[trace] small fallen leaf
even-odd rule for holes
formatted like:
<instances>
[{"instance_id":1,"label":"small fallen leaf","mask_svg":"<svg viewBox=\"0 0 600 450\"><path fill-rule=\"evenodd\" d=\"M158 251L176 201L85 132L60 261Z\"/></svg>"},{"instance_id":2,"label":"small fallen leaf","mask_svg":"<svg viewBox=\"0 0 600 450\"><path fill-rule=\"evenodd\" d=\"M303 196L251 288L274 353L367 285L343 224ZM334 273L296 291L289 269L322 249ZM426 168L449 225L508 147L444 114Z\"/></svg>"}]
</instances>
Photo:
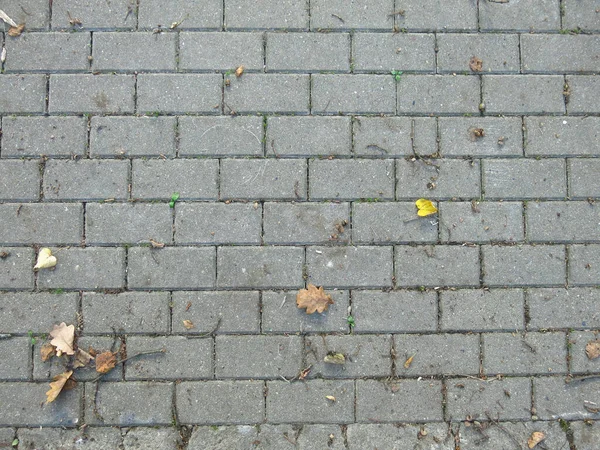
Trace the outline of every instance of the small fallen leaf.
<instances>
[{"instance_id":1,"label":"small fallen leaf","mask_svg":"<svg viewBox=\"0 0 600 450\"><path fill-rule=\"evenodd\" d=\"M312 368L312 365L311 365L301 371L298 377L299 380L304 380L309 374Z\"/></svg>"},{"instance_id":2,"label":"small fallen leaf","mask_svg":"<svg viewBox=\"0 0 600 450\"><path fill-rule=\"evenodd\" d=\"M531 435L528 439L527 444L528 442L528 447L529 449L533 449L537 444L544 440L546 436L543 432L536 431L531 434Z\"/></svg>"},{"instance_id":3,"label":"small fallen leaf","mask_svg":"<svg viewBox=\"0 0 600 450\"><path fill-rule=\"evenodd\" d=\"M54 401L58 396L62 390L66 383L73 373L73 371L69 371L60 374L54 377L52 382L50 384L51 389L46 392L47 398L46 403L50 403Z\"/></svg>"},{"instance_id":4,"label":"small fallen leaf","mask_svg":"<svg viewBox=\"0 0 600 450\"><path fill-rule=\"evenodd\" d=\"M75 368L85 367L88 365L90 361L94 359L94 357L89 353L79 348L77 351L75 359L73 366Z\"/></svg>"},{"instance_id":5,"label":"small fallen leaf","mask_svg":"<svg viewBox=\"0 0 600 450\"><path fill-rule=\"evenodd\" d=\"M45 269L54 267L57 263L56 257L52 255L51 250L47 248L40 249L37 261L33 269L36 271L41 269Z\"/></svg>"},{"instance_id":6,"label":"small fallen leaf","mask_svg":"<svg viewBox=\"0 0 600 450\"><path fill-rule=\"evenodd\" d=\"M188 319L184 320L183 321L183 325L187 330L191 329L195 327L194 323L190 320L186 320Z\"/></svg>"},{"instance_id":7,"label":"small fallen leaf","mask_svg":"<svg viewBox=\"0 0 600 450\"><path fill-rule=\"evenodd\" d=\"M149 239L150 243L153 248L164 248L165 246L165 244L161 242L156 241L153 239Z\"/></svg>"},{"instance_id":8,"label":"small fallen leaf","mask_svg":"<svg viewBox=\"0 0 600 450\"><path fill-rule=\"evenodd\" d=\"M336 398L334 396L328 395L324 397L326 398L326 399L330 401L335 402L336 400Z\"/></svg>"},{"instance_id":9,"label":"small fallen leaf","mask_svg":"<svg viewBox=\"0 0 600 450\"><path fill-rule=\"evenodd\" d=\"M474 72L481 72L483 68L483 66L482 68L483 63L481 59L474 56L470 59L469 65L470 69Z\"/></svg>"},{"instance_id":10,"label":"small fallen leaf","mask_svg":"<svg viewBox=\"0 0 600 450\"><path fill-rule=\"evenodd\" d=\"M18 25L2 10L0 10L0 19L1 19L12 27L17 27Z\"/></svg>"},{"instance_id":11,"label":"small fallen leaf","mask_svg":"<svg viewBox=\"0 0 600 450\"><path fill-rule=\"evenodd\" d=\"M408 358L404 363L404 367L405 369L409 369L416 354L414 354Z\"/></svg>"},{"instance_id":12,"label":"small fallen leaf","mask_svg":"<svg viewBox=\"0 0 600 450\"><path fill-rule=\"evenodd\" d=\"M25 24L20 24L16 26L11 26L8 31L8 35L12 37L17 37L21 35L25 27Z\"/></svg>"},{"instance_id":13,"label":"small fallen leaf","mask_svg":"<svg viewBox=\"0 0 600 450\"><path fill-rule=\"evenodd\" d=\"M75 328L73 324L68 326L63 322L59 325L54 325L54 329L50 332L50 336L53 338L50 343L56 348L57 352L56 352L59 357L62 353L66 353L68 355L72 355L75 353L73 349L74 332Z\"/></svg>"},{"instance_id":14,"label":"small fallen leaf","mask_svg":"<svg viewBox=\"0 0 600 450\"><path fill-rule=\"evenodd\" d=\"M10 257L10 252L5 251L1 251L0 254L0 259L4 259L8 257L9 255Z\"/></svg>"},{"instance_id":15,"label":"small fallen leaf","mask_svg":"<svg viewBox=\"0 0 600 450\"><path fill-rule=\"evenodd\" d=\"M98 353L93 347L89 346L87 351L92 357L96 357Z\"/></svg>"},{"instance_id":16,"label":"small fallen leaf","mask_svg":"<svg viewBox=\"0 0 600 450\"><path fill-rule=\"evenodd\" d=\"M175 204L178 200L180 198L180 194L178 192L174 192L176 193L173 193L170 199L169 204L170 208L174 208Z\"/></svg>"},{"instance_id":17,"label":"small fallen leaf","mask_svg":"<svg viewBox=\"0 0 600 450\"><path fill-rule=\"evenodd\" d=\"M587 357L591 360L600 357L600 340L594 340L587 343L585 350Z\"/></svg>"},{"instance_id":18,"label":"small fallen leaf","mask_svg":"<svg viewBox=\"0 0 600 450\"><path fill-rule=\"evenodd\" d=\"M237 78L241 77L244 72L245 67L243 66L245 65L241 65L236 69L235 74Z\"/></svg>"},{"instance_id":19,"label":"small fallen leaf","mask_svg":"<svg viewBox=\"0 0 600 450\"><path fill-rule=\"evenodd\" d=\"M96 356L96 372L104 374L107 373L115 367L117 362L116 358L116 354L110 351L106 351L101 353Z\"/></svg>"},{"instance_id":20,"label":"small fallen leaf","mask_svg":"<svg viewBox=\"0 0 600 450\"><path fill-rule=\"evenodd\" d=\"M334 302L330 295L325 293L323 287L317 287L311 284L308 284L307 289L300 289L296 299L298 308L306 308L306 314L313 314L315 311L321 313L328 309L329 305L334 304Z\"/></svg>"},{"instance_id":21,"label":"small fallen leaf","mask_svg":"<svg viewBox=\"0 0 600 450\"><path fill-rule=\"evenodd\" d=\"M345 355L341 353L337 353L331 352L324 357L324 362L330 364L342 365L345 364L346 360L345 359Z\"/></svg>"},{"instance_id":22,"label":"small fallen leaf","mask_svg":"<svg viewBox=\"0 0 600 450\"><path fill-rule=\"evenodd\" d=\"M482 128L477 128L473 127L468 129L471 136L471 141L474 141L480 138L485 137L485 130Z\"/></svg>"},{"instance_id":23,"label":"small fallen leaf","mask_svg":"<svg viewBox=\"0 0 600 450\"><path fill-rule=\"evenodd\" d=\"M435 205L429 200L421 198L416 201L415 204L418 210L417 214L421 217L428 216L434 214L438 211Z\"/></svg>"},{"instance_id":24,"label":"small fallen leaf","mask_svg":"<svg viewBox=\"0 0 600 450\"><path fill-rule=\"evenodd\" d=\"M47 343L43 344L40 350L41 358L43 362L45 362L51 358L52 356L56 355L56 351L54 346L50 343Z\"/></svg>"}]
</instances>

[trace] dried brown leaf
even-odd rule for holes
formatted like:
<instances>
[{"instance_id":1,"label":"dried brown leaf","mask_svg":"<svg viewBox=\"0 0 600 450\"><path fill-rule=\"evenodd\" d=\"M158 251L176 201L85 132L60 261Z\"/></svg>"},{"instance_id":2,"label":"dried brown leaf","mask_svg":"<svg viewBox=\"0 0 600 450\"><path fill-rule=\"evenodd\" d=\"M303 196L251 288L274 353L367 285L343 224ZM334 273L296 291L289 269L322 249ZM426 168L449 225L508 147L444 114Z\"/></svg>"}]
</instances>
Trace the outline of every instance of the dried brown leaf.
<instances>
[{"instance_id":1,"label":"dried brown leaf","mask_svg":"<svg viewBox=\"0 0 600 450\"><path fill-rule=\"evenodd\" d=\"M43 344L40 350L41 358L43 362L45 362L51 358L52 356L56 355L55 347L51 344L50 343L47 343Z\"/></svg>"},{"instance_id":2,"label":"dried brown leaf","mask_svg":"<svg viewBox=\"0 0 600 450\"><path fill-rule=\"evenodd\" d=\"M480 128L473 127L468 130L470 134L471 140L471 141L475 141L480 138L485 137L485 130L482 128Z\"/></svg>"},{"instance_id":3,"label":"dried brown leaf","mask_svg":"<svg viewBox=\"0 0 600 450\"><path fill-rule=\"evenodd\" d=\"M17 37L21 35L25 27L25 24L20 24L16 26L11 26L8 31L8 35L12 37Z\"/></svg>"},{"instance_id":4,"label":"dried brown leaf","mask_svg":"<svg viewBox=\"0 0 600 450\"><path fill-rule=\"evenodd\" d=\"M589 341L586 346L585 350L587 357L591 360L600 357L600 340L592 340L594 341Z\"/></svg>"},{"instance_id":5,"label":"dried brown leaf","mask_svg":"<svg viewBox=\"0 0 600 450\"><path fill-rule=\"evenodd\" d=\"M536 445L545 439L545 437L546 437L544 433L539 431L534 431L528 439L528 447L529 449L533 449Z\"/></svg>"},{"instance_id":6,"label":"dried brown leaf","mask_svg":"<svg viewBox=\"0 0 600 450\"><path fill-rule=\"evenodd\" d=\"M57 351L57 355L59 356L63 353L67 353L65 354L70 355L76 354L73 349L74 332L75 328L73 324L68 326L63 322L59 325L54 325L54 329L50 332L50 336L53 338L50 343L55 346Z\"/></svg>"},{"instance_id":7,"label":"dried brown leaf","mask_svg":"<svg viewBox=\"0 0 600 450\"><path fill-rule=\"evenodd\" d=\"M309 374L312 368L312 364L311 366L309 366L303 370L302 370L298 376L299 381L300 380L304 380Z\"/></svg>"},{"instance_id":8,"label":"dried brown leaf","mask_svg":"<svg viewBox=\"0 0 600 450\"><path fill-rule=\"evenodd\" d=\"M91 360L95 359L94 358L91 354L81 349L78 349L76 355L75 360L73 366L74 368L78 368L87 366Z\"/></svg>"},{"instance_id":9,"label":"dried brown leaf","mask_svg":"<svg viewBox=\"0 0 600 450\"><path fill-rule=\"evenodd\" d=\"M483 62L480 58L474 56L469 60L469 65L470 69L474 72L481 72L483 68L483 66L482 68Z\"/></svg>"},{"instance_id":10,"label":"dried brown leaf","mask_svg":"<svg viewBox=\"0 0 600 450\"><path fill-rule=\"evenodd\" d=\"M153 248L164 248L165 246L165 244L161 242L156 241L153 239L149 239L150 243Z\"/></svg>"},{"instance_id":11,"label":"dried brown leaf","mask_svg":"<svg viewBox=\"0 0 600 450\"><path fill-rule=\"evenodd\" d=\"M186 320L188 319L184 320L183 321L183 325L187 330L191 329L195 327L194 323L190 320Z\"/></svg>"},{"instance_id":12,"label":"dried brown leaf","mask_svg":"<svg viewBox=\"0 0 600 450\"><path fill-rule=\"evenodd\" d=\"M98 353L93 347L89 346L87 351L92 357L96 357Z\"/></svg>"},{"instance_id":13,"label":"dried brown leaf","mask_svg":"<svg viewBox=\"0 0 600 450\"><path fill-rule=\"evenodd\" d=\"M47 398L46 403L50 403L54 401L58 396L65 386L66 383L73 373L73 371L69 371L60 374L54 377L53 380L50 384L50 390L46 392Z\"/></svg>"},{"instance_id":14,"label":"dried brown leaf","mask_svg":"<svg viewBox=\"0 0 600 450\"><path fill-rule=\"evenodd\" d=\"M241 77L244 72L245 67L243 66L245 65L241 65L236 69L235 74L237 78Z\"/></svg>"},{"instance_id":15,"label":"dried brown leaf","mask_svg":"<svg viewBox=\"0 0 600 450\"><path fill-rule=\"evenodd\" d=\"M404 367L405 369L409 369L416 354L414 354L408 358L404 363Z\"/></svg>"},{"instance_id":16,"label":"dried brown leaf","mask_svg":"<svg viewBox=\"0 0 600 450\"><path fill-rule=\"evenodd\" d=\"M322 313L328 309L329 305L334 304L334 302L330 295L325 293L323 287L317 287L309 283L307 289L300 289L296 299L298 308L306 308L306 313L309 314L316 312Z\"/></svg>"},{"instance_id":17,"label":"dried brown leaf","mask_svg":"<svg viewBox=\"0 0 600 450\"><path fill-rule=\"evenodd\" d=\"M116 365L117 361L116 354L110 351L106 351L101 353L96 356L96 371L103 374L107 373L113 369Z\"/></svg>"}]
</instances>

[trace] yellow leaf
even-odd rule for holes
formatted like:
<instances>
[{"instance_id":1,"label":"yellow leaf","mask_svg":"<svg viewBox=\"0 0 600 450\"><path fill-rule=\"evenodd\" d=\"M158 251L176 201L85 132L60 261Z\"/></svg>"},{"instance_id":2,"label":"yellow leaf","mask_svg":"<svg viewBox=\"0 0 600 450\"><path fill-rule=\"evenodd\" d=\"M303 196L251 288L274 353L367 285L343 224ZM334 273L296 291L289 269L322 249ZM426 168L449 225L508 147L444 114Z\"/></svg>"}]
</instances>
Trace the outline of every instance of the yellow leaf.
<instances>
[{"instance_id":1,"label":"yellow leaf","mask_svg":"<svg viewBox=\"0 0 600 450\"><path fill-rule=\"evenodd\" d=\"M58 396L67 382L73 373L73 371L69 371L60 374L54 377L52 382L50 384L50 390L46 392L47 398L47 403L53 402Z\"/></svg>"},{"instance_id":2,"label":"yellow leaf","mask_svg":"<svg viewBox=\"0 0 600 450\"><path fill-rule=\"evenodd\" d=\"M330 364L342 365L345 364L345 355L341 353L337 353L331 352L324 357L324 362Z\"/></svg>"},{"instance_id":3,"label":"yellow leaf","mask_svg":"<svg viewBox=\"0 0 600 450\"><path fill-rule=\"evenodd\" d=\"M334 396L328 395L326 397L327 400L334 402L336 401L336 398Z\"/></svg>"},{"instance_id":4,"label":"yellow leaf","mask_svg":"<svg viewBox=\"0 0 600 450\"><path fill-rule=\"evenodd\" d=\"M68 355L72 355L75 353L73 349L74 331L75 328L73 324L68 326L63 322L59 325L54 325L54 329L50 332L50 336L53 338L50 343L56 347L58 356L65 352Z\"/></svg>"},{"instance_id":5,"label":"yellow leaf","mask_svg":"<svg viewBox=\"0 0 600 450\"><path fill-rule=\"evenodd\" d=\"M406 369L410 368L411 365L414 357L417 354L414 354L408 358L405 362L404 364L404 368Z\"/></svg>"},{"instance_id":6,"label":"yellow leaf","mask_svg":"<svg viewBox=\"0 0 600 450\"><path fill-rule=\"evenodd\" d=\"M45 269L50 268L56 266L57 262L56 257L52 255L50 248L42 248L39 253L37 261L35 267L34 265L34 270Z\"/></svg>"},{"instance_id":7,"label":"yellow leaf","mask_svg":"<svg viewBox=\"0 0 600 450\"><path fill-rule=\"evenodd\" d=\"M528 440L528 447L529 449L533 449L536 445L545 439L545 434L542 432L537 431L533 432Z\"/></svg>"},{"instance_id":8,"label":"yellow leaf","mask_svg":"<svg viewBox=\"0 0 600 450\"><path fill-rule=\"evenodd\" d=\"M429 200L421 198L416 201L415 204L417 206L418 210L418 216L423 217L428 216L432 214L434 214L438 211L434 204Z\"/></svg>"}]
</instances>

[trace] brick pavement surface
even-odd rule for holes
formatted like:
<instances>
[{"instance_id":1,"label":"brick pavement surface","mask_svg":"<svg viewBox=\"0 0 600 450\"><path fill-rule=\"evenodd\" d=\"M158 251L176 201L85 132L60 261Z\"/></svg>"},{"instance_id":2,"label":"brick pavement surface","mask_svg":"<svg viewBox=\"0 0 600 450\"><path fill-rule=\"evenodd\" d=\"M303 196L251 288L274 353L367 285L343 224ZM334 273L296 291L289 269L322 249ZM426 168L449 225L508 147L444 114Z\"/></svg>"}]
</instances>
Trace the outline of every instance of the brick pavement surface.
<instances>
[{"instance_id":1,"label":"brick pavement surface","mask_svg":"<svg viewBox=\"0 0 600 450\"><path fill-rule=\"evenodd\" d=\"M0 371L0 449L310 450L525 449L533 431L546 436L535 448L553 450L600 450L600 358L589 358L585 349L600 333L600 5L596 0L139 0L0 0L0 9L26 29L15 38L0 21ZM54 324L75 324L78 348L116 351L120 364L99 380L93 367L75 369L76 386L44 404L51 379L73 365L72 356L42 361L40 350ZM335 301L326 313L307 315L296 307L296 292L310 283L325 287ZM41 247L49 246L59 261L54 269L32 271ZM434 201L439 213L419 218L414 202L421 197ZM324 361L335 353L344 354L344 365Z\"/></svg>"}]
</instances>

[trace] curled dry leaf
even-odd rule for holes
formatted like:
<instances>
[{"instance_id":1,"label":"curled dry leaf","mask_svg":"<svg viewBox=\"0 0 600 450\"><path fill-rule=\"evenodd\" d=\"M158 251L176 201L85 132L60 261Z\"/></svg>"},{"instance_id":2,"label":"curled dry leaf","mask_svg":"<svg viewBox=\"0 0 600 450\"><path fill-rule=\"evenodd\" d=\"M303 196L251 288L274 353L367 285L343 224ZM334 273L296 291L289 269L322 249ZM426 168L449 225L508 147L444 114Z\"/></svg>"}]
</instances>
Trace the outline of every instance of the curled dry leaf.
<instances>
[{"instance_id":1,"label":"curled dry leaf","mask_svg":"<svg viewBox=\"0 0 600 450\"><path fill-rule=\"evenodd\" d=\"M533 449L536 445L545 439L545 437L546 437L544 433L539 431L534 431L528 439L528 447L529 449Z\"/></svg>"},{"instance_id":2,"label":"curled dry leaf","mask_svg":"<svg viewBox=\"0 0 600 450\"><path fill-rule=\"evenodd\" d=\"M183 325L187 330L191 329L195 327L194 323L190 320L186 320L188 319L184 320L183 321Z\"/></svg>"},{"instance_id":3,"label":"curled dry leaf","mask_svg":"<svg viewBox=\"0 0 600 450\"><path fill-rule=\"evenodd\" d=\"M414 358L416 354L414 354L408 358L404 363L404 368L406 369L410 368L411 365Z\"/></svg>"},{"instance_id":4,"label":"curled dry leaf","mask_svg":"<svg viewBox=\"0 0 600 450\"><path fill-rule=\"evenodd\" d=\"M73 324L68 326L63 322L59 325L54 325L54 329L50 332L50 336L54 339L51 340L50 344L56 347L58 357L63 353L67 353L65 354L70 355L76 354L73 349L74 332L75 328Z\"/></svg>"},{"instance_id":5,"label":"curled dry leaf","mask_svg":"<svg viewBox=\"0 0 600 450\"><path fill-rule=\"evenodd\" d=\"M586 354L589 359L592 360L597 358L600 357L600 340L594 340L588 342L585 349Z\"/></svg>"},{"instance_id":6,"label":"curled dry leaf","mask_svg":"<svg viewBox=\"0 0 600 450\"><path fill-rule=\"evenodd\" d=\"M11 26L8 31L8 35L12 37L17 37L21 35L25 27L25 24L20 24L16 26Z\"/></svg>"},{"instance_id":7,"label":"curled dry leaf","mask_svg":"<svg viewBox=\"0 0 600 450\"><path fill-rule=\"evenodd\" d=\"M56 355L56 351L54 346L53 345L49 343L44 343L46 344L43 344L40 350L41 358L43 362L45 362L51 358L52 356Z\"/></svg>"},{"instance_id":8,"label":"curled dry leaf","mask_svg":"<svg viewBox=\"0 0 600 450\"><path fill-rule=\"evenodd\" d=\"M95 359L94 358L91 354L81 349L78 349L76 355L75 360L73 366L74 368L78 368L87 366L91 360Z\"/></svg>"},{"instance_id":9,"label":"curled dry leaf","mask_svg":"<svg viewBox=\"0 0 600 450\"><path fill-rule=\"evenodd\" d=\"M45 403L50 403L54 401L58 396L65 386L65 385L73 373L73 371L68 371L58 375L53 378L53 382L50 383L50 390L46 392L47 399Z\"/></svg>"},{"instance_id":10,"label":"curled dry leaf","mask_svg":"<svg viewBox=\"0 0 600 450\"><path fill-rule=\"evenodd\" d=\"M159 242L153 239L149 239L150 243L153 248L164 248L165 246L165 244L161 242Z\"/></svg>"},{"instance_id":11,"label":"curled dry leaf","mask_svg":"<svg viewBox=\"0 0 600 450\"><path fill-rule=\"evenodd\" d=\"M117 362L116 358L116 354L110 351L106 351L101 353L96 356L96 371L103 374L107 373L115 367Z\"/></svg>"},{"instance_id":12,"label":"curled dry leaf","mask_svg":"<svg viewBox=\"0 0 600 450\"><path fill-rule=\"evenodd\" d=\"M57 263L56 257L52 255L51 250L47 248L40 249L37 261L33 269L36 271L41 269L45 269L54 267Z\"/></svg>"},{"instance_id":13,"label":"curled dry leaf","mask_svg":"<svg viewBox=\"0 0 600 450\"><path fill-rule=\"evenodd\" d=\"M300 289L296 299L298 308L306 308L306 313L309 314L316 312L322 313L328 309L329 305L334 304L334 302L330 295L325 293L323 287L316 287L315 285L309 284L307 289Z\"/></svg>"},{"instance_id":14,"label":"curled dry leaf","mask_svg":"<svg viewBox=\"0 0 600 450\"><path fill-rule=\"evenodd\" d=\"M482 67L483 63L481 59L474 56L469 60L469 65L470 69L474 72L481 72L483 68Z\"/></svg>"},{"instance_id":15,"label":"curled dry leaf","mask_svg":"<svg viewBox=\"0 0 600 450\"><path fill-rule=\"evenodd\" d=\"M241 77L244 72L245 67L242 65L241 65L236 69L235 74L237 78Z\"/></svg>"},{"instance_id":16,"label":"curled dry leaf","mask_svg":"<svg viewBox=\"0 0 600 450\"><path fill-rule=\"evenodd\" d=\"M337 353L331 352L324 357L324 362L330 364L342 365L345 364L346 360L345 359L345 355L341 353Z\"/></svg>"},{"instance_id":17,"label":"curled dry leaf","mask_svg":"<svg viewBox=\"0 0 600 450\"><path fill-rule=\"evenodd\" d=\"M328 395L324 397L331 402L335 402L336 400L336 398L335 397L331 395Z\"/></svg>"},{"instance_id":18,"label":"curled dry leaf","mask_svg":"<svg viewBox=\"0 0 600 450\"><path fill-rule=\"evenodd\" d=\"M309 374L312 368L312 365L311 365L301 371L297 378L300 380L304 380Z\"/></svg>"}]
</instances>

